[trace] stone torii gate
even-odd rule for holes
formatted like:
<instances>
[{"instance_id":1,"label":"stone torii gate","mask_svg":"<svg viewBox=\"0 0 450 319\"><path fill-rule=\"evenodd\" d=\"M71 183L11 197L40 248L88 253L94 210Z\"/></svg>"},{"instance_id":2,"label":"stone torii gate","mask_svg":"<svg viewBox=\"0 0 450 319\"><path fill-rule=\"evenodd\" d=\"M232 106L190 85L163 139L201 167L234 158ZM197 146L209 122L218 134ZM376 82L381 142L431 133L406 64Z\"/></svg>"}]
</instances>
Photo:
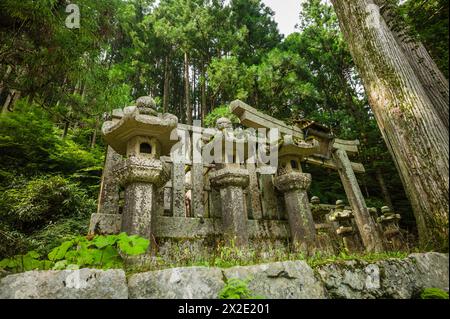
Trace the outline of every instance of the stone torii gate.
<instances>
[{"instance_id":1,"label":"stone torii gate","mask_svg":"<svg viewBox=\"0 0 450 319\"><path fill-rule=\"evenodd\" d=\"M371 217L367 207L356 177L355 172L362 173L365 171L362 164L351 162L347 153L357 153L358 149L359 141L349 141L334 138L326 128L313 122L301 120L296 122L296 125L291 126L283 122L261 112L239 100L235 100L230 105L230 111L238 117L242 125L251 128L277 128L282 135L290 135L301 140L306 140L311 137L319 141L319 148L316 153L306 156L299 155L304 162L337 170L339 174L350 205L352 209L357 227L366 250L369 251L383 251L383 241L374 221Z\"/></svg>"}]
</instances>

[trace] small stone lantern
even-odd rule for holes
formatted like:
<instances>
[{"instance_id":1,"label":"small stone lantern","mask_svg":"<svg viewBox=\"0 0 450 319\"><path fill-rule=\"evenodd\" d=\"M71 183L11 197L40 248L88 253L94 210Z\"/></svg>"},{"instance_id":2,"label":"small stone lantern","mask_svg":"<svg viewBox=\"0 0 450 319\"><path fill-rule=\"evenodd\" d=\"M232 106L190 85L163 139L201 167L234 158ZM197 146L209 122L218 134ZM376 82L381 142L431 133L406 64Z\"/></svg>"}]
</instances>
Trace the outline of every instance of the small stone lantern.
<instances>
[{"instance_id":1,"label":"small stone lantern","mask_svg":"<svg viewBox=\"0 0 450 319\"><path fill-rule=\"evenodd\" d=\"M274 180L274 186L283 193L286 207L291 234L291 238L294 246L307 254L313 252L316 248L316 241L315 226L308 198L307 191L311 183L311 175L302 172L301 162L304 157L315 153L318 149L319 145L315 139L309 142L296 138L291 135L284 135L282 142L280 143L279 154L279 166L277 175Z\"/></svg>"},{"instance_id":2,"label":"small stone lantern","mask_svg":"<svg viewBox=\"0 0 450 319\"><path fill-rule=\"evenodd\" d=\"M336 231L337 235L341 237L343 241L345 248L350 251L354 251L357 246L354 236L355 232L352 223L353 215L353 211L345 209L345 203L341 200L336 200L336 206L333 212L330 214L329 219L332 222L337 222L337 227Z\"/></svg>"},{"instance_id":3,"label":"small stone lantern","mask_svg":"<svg viewBox=\"0 0 450 319\"><path fill-rule=\"evenodd\" d=\"M326 215L331 211L327 208L323 208L320 204L320 198L316 196L312 196L310 201L311 205L311 210L313 217L315 223L321 225L326 223Z\"/></svg>"},{"instance_id":4,"label":"small stone lantern","mask_svg":"<svg viewBox=\"0 0 450 319\"><path fill-rule=\"evenodd\" d=\"M123 213L121 230L131 235L139 235L151 240L152 228L152 220L156 206L155 195L156 191L170 179L170 168L160 160L161 156L170 155L170 149L178 141L170 139L172 130L176 129L178 122L177 117L171 114L158 115L155 109L155 103L151 97L142 97L137 100L137 105L124 108L122 120L114 122L105 122L102 128L105 140L116 152L126 158L113 169L118 181L125 189L125 201Z\"/></svg>"},{"instance_id":5,"label":"small stone lantern","mask_svg":"<svg viewBox=\"0 0 450 319\"><path fill-rule=\"evenodd\" d=\"M382 214L378 219L377 217L377 222L380 224L383 231L384 236L389 244L391 245L393 249L398 249L402 247L401 232L398 223L401 218L400 214L393 213L389 206L384 206L380 209Z\"/></svg>"}]
</instances>

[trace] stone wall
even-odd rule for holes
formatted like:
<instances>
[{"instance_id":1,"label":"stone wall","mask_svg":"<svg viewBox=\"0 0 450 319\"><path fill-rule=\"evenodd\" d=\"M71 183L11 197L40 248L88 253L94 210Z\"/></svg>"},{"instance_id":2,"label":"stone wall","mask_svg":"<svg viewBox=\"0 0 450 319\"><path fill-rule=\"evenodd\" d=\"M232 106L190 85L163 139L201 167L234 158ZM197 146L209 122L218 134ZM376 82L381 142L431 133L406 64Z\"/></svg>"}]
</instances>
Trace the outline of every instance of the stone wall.
<instances>
[{"instance_id":1,"label":"stone wall","mask_svg":"<svg viewBox=\"0 0 450 319\"><path fill-rule=\"evenodd\" d=\"M362 261L350 261L319 266L313 269L303 261L290 261L243 267L239 266L226 269L201 267L176 268L135 274L127 278L123 270L111 270L105 271L90 269L84 269L77 271L34 271L6 276L0 280L0 298L13 299L28 299L51 298L69 299L88 298L106 299L111 298L150 299L173 298L177 299L208 298L217 298L221 290L230 278L249 279L248 286L254 294L270 299L335 299L384 298L407 299L417 297L423 288L440 288L448 291L449 281L449 254L425 253L423 254L413 254L404 259L389 259L370 264Z\"/></svg>"}]
</instances>

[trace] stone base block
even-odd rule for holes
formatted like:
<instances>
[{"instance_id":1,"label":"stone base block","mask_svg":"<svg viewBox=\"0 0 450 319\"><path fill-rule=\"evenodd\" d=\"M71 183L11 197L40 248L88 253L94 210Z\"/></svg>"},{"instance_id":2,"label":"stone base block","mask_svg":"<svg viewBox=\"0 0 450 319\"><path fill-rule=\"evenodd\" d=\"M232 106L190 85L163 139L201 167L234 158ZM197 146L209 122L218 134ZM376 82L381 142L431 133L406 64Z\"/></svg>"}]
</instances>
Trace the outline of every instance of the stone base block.
<instances>
[{"instance_id":1,"label":"stone base block","mask_svg":"<svg viewBox=\"0 0 450 319\"><path fill-rule=\"evenodd\" d=\"M91 217L89 229L89 234L94 234L105 235L116 234L120 233L121 229L121 223L122 219L121 215L117 214L103 214L93 213Z\"/></svg>"}]
</instances>

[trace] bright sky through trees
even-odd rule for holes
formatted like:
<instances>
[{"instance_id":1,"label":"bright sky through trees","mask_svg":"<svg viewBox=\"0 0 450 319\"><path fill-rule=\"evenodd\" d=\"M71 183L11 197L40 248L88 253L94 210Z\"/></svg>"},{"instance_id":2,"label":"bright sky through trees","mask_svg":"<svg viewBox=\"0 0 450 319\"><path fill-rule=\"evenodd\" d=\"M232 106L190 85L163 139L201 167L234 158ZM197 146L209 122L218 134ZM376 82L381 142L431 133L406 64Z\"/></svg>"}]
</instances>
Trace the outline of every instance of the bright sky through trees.
<instances>
[{"instance_id":1,"label":"bright sky through trees","mask_svg":"<svg viewBox=\"0 0 450 319\"><path fill-rule=\"evenodd\" d=\"M286 36L295 31L295 26L299 21L299 15L301 7L302 0L263 0L264 4L270 7L275 13L275 19L278 24L280 32Z\"/></svg>"}]
</instances>

